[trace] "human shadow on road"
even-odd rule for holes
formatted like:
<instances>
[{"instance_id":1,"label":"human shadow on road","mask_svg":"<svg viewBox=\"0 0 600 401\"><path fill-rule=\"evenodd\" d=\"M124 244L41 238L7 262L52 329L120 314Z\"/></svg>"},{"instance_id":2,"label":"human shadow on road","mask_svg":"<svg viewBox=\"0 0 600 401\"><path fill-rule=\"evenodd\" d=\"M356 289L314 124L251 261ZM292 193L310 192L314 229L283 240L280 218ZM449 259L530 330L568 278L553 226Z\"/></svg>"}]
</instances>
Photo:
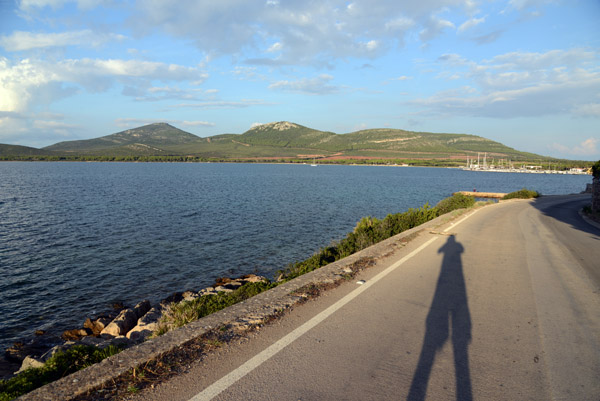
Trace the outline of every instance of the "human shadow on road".
<instances>
[{"instance_id":1,"label":"human shadow on road","mask_svg":"<svg viewBox=\"0 0 600 401\"><path fill-rule=\"evenodd\" d=\"M407 400L410 401L425 400L429 380L436 354L450 338L450 328L453 349L456 384L456 394L458 400L472 400L471 384L468 355L468 348L471 338L471 321L464 278L462 269L461 254L465 251L462 245L456 241L454 236L450 236L447 241L438 251L444 255L435 293L426 321L426 331L420 356L416 371L415 371Z\"/></svg>"}]
</instances>

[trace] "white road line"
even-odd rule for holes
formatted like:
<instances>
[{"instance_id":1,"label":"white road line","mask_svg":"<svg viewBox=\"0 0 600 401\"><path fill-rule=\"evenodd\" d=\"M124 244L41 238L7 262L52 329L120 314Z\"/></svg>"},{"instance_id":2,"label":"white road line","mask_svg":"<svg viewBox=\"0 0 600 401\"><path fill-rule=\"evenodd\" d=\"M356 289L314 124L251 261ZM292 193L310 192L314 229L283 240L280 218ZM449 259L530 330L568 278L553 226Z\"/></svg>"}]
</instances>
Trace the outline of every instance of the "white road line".
<instances>
[{"instance_id":1,"label":"white road line","mask_svg":"<svg viewBox=\"0 0 600 401\"><path fill-rule=\"evenodd\" d=\"M211 400L239 380L251 372L287 346L316 326L370 287L416 255L440 237L437 236L432 238L368 281L329 307L252 358L190 399L189 401L206 401ZM475 213L475 212L469 214L457 222L452 224L448 229L453 228Z\"/></svg>"}]
</instances>

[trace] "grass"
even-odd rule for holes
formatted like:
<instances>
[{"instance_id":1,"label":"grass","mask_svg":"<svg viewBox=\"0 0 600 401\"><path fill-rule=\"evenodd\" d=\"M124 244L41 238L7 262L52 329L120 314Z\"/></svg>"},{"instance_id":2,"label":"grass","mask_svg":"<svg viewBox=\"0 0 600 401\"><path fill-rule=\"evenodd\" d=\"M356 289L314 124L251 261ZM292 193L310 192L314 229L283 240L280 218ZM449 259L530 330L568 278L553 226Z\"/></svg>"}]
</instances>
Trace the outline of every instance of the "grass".
<instances>
[{"instance_id":1,"label":"grass","mask_svg":"<svg viewBox=\"0 0 600 401\"><path fill-rule=\"evenodd\" d=\"M541 195L539 192L523 188L523 189L509 193L502 198L503 200L514 199L530 199L539 197Z\"/></svg>"},{"instance_id":2,"label":"grass","mask_svg":"<svg viewBox=\"0 0 600 401\"><path fill-rule=\"evenodd\" d=\"M43 367L29 369L14 377L7 380L0 380L0 401L8 401L27 393L35 389L99 362L122 351L122 348L111 346L104 349L99 349L95 347L78 345L71 348L63 352L59 352L46 361Z\"/></svg>"},{"instance_id":3,"label":"grass","mask_svg":"<svg viewBox=\"0 0 600 401\"><path fill-rule=\"evenodd\" d=\"M161 335L171 330L206 316L249 298L276 286L276 283L267 282L247 283L232 292L223 292L213 295L207 295L199 297L191 301L186 301L169 305L163 315L159 323L155 336Z\"/></svg>"}]
</instances>

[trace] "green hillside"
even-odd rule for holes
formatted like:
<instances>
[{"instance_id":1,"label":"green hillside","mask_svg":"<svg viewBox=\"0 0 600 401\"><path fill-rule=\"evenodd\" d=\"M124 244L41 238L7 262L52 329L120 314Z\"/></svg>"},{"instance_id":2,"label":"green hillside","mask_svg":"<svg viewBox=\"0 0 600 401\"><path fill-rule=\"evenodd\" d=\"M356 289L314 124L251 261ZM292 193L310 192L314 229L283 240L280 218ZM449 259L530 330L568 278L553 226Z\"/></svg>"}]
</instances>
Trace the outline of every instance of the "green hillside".
<instances>
[{"instance_id":1,"label":"green hillside","mask_svg":"<svg viewBox=\"0 0 600 401\"><path fill-rule=\"evenodd\" d=\"M478 153L487 153L488 157L499 159L524 160L547 160L549 158L516 150L494 141L474 135L416 132L397 129L372 129L340 134L312 129L295 123L280 121L256 126L242 134L224 134L202 138L164 123L156 123L93 139L61 142L42 149L29 148L12 145L0 145L0 155L5 159L15 155L14 159L46 155L53 160L135 160L304 160L319 159L324 162L333 162L358 160L401 161L412 162L446 159L448 164L464 163L467 156L476 157Z\"/></svg>"},{"instance_id":2,"label":"green hillside","mask_svg":"<svg viewBox=\"0 0 600 401\"><path fill-rule=\"evenodd\" d=\"M0 156L28 156L47 155L53 152L46 151L39 149L25 146L4 144L0 144Z\"/></svg>"},{"instance_id":3,"label":"green hillside","mask_svg":"<svg viewBox=\"0 0 600 401\"><path fill-rule=\"evenodd\" d=\"M118 155L127 154L164 154L169 152L165 149L174 146L178 146L194 142L201 138L165 123L156 123L93 139L61 142L44 148L46 150L66 153L103 154L114 154Z\"/></svg>"},{"instance_id":4,"label":"green hillside","mask_svg":"<svg viewBox=\"0 0 600 401\"><path fill-rule=\"evenodd\" d=\"M285 122L277 122L256 126L239 136L239 141L243 143L254 145L261 145L277 147L306 148L324 148L326 144L338 135L330 132L324 132L309 128L297 124Z\"/></svg>"}]
</instances>

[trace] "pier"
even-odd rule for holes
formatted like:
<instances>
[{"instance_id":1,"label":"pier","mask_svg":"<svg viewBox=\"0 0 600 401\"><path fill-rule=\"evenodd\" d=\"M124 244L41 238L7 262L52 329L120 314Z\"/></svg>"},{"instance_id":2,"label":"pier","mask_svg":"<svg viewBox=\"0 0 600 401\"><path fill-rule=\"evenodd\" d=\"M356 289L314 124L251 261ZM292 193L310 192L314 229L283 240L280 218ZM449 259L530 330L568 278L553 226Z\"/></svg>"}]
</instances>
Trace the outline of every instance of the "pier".
<instances>
[{"instance_id":1,"label":"pier","mask_svg":"<svg viewBox=\"0 0 600 401\"><path fill-rule=\"evenodd\" d=\"M453 195L459 194L476 197L477 198L485 198L500 199L507 195L507 193L482 192L470 191L461 191L453 193Z\"/></svg>"}]
</instances>

